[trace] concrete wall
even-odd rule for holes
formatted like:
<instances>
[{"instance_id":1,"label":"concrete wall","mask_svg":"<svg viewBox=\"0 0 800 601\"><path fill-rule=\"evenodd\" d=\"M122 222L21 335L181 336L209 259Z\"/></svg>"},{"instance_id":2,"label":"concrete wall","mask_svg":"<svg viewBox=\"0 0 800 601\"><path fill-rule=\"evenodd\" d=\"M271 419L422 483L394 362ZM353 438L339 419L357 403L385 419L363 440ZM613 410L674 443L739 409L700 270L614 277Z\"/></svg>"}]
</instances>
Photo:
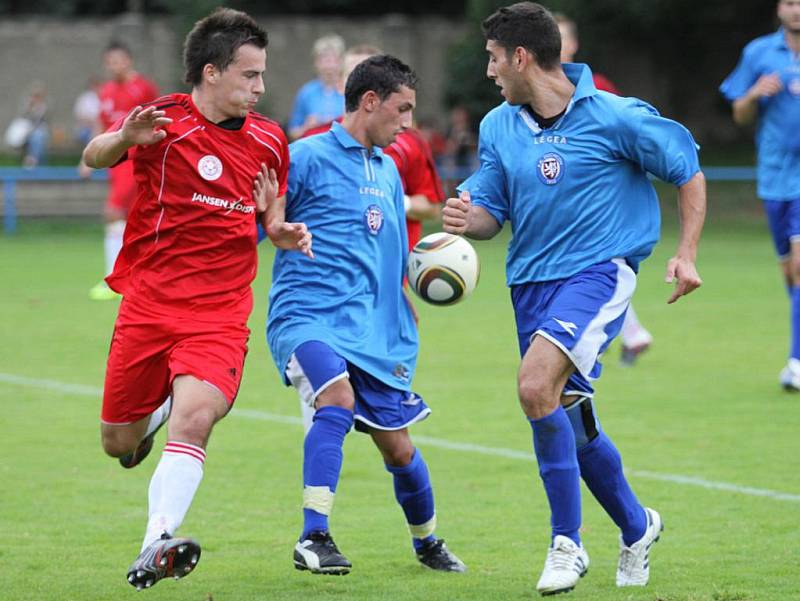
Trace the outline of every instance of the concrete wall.
<instances>
[{"instance_id":1,"label":"concrete wall","mask_svg":"<svg viewBox=\"0 0 800 601\"><path fill-rule=\"evenodd\" d=\"M121 39L131 46L138 71L155 79L163 92L182 91L181 46L185 33L177 21L164 18L141 18L135 15L124 15L118 18L69 20L44 18L4 19L0 22L0 132L17 115L33 81L40 80L46 84L49 92L50 121L55 130L70 136L73 128L72 110L74 101L85 87L89 75L102 76L101 54L110 39ZM270 39L266 80L267 94L259 109L281 122L286 121L296 89L314 76L309 49L317 37L332 32L341 34L348 45L371 43L405 60L416 69L420 78L417 115L423 117L442 113L445 51L464 29L464 24L437 17L413 18L397 14L372 19L295 17L279 17L260 18L269 33ZM56 144L62 135L56 134Z\"/></svg>"}]
</instances>

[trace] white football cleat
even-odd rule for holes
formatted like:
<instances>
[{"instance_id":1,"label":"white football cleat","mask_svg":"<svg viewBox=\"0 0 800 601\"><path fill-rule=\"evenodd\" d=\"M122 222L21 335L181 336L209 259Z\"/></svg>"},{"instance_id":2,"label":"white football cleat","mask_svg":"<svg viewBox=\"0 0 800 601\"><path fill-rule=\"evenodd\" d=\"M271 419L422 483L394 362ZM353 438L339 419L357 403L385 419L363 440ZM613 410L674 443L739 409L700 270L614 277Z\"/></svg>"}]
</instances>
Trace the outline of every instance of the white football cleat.
<instances>
[{"instance_id":1,"label":"white football cleat","mask_svg":"<svg viewBox=\"0 0 800 601\"><path fill-rule=\"evenodd\" d=\"M652 509L645 508L648 524L645 532L641 539L634 543L630 547L626 546L620 535L620 552L615 584L619 587L630 586L643 586L647 584L649 579L649 551L651 546L658 541L663 528L663 523L659 513Z\"/></svg>"},{"instance_id":2,"label":"white football cleat","mask_svg":"<svg viewBox=\"0 0 800 601\"><path fill-rule=\"evenodd\" d=\"M537 585L537 591L542 595L550 595L567 592L573 589L581 577L585 575L588 570L589 558L582 545L578 545L568 537L561 535L556 535L548 551L543 571Z\"/></svg>"},{"instance_id":3,"label":"white football cleat","mask_svg":"<svg viewBox=\"0 0 800 601\"><path fill-rule=\"evenodd\" d=\"M795 392L800 391L800 360L794 358L790 358L780 374L779 379L782 386L785 390Z\"/></svg>"}]
</instances>

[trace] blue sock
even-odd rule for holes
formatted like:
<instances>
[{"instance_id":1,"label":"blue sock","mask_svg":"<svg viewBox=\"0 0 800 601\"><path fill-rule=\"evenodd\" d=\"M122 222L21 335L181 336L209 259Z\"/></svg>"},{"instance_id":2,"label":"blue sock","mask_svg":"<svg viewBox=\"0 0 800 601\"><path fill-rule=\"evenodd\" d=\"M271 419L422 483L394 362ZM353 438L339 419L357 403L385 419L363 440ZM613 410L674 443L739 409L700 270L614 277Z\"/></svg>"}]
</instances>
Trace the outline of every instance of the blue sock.
<instances>
[{"instance_id":1,"label":"blue sock","mask_svg":"<svg viewBox=\"0 0 800 601\"><path fill-rule=\"evenodd\" d=\"M790 357L800 359L800 286L796 286L792 288L791 299L791 350Z\"/></svg>"},{"instance_id":2,"label":"blue sock","mask_svg":"<svg viewBox=\"0 0 800 601\"><path fill-rule=\"evenodd\" d=\"M303 479L304 487L328 487L331 493L335 492L337 486L343 460L343 442L353 423L353 412L345 408L334 406L324 406L316 411L313 423L307 434L304 442ZM304 525L300 540L305 540L312 531L328 531L328 512L321 512L311 508L303 507Z\"/></svg>"},{"instance_id":3,"label":"blue sock","mask_svg":"<svg viewBox=\"0 0 800 601\"><path fill-rule=\"evenodd\" d=\"M551 513L552 536L561 535L568 537L580 545L579 529L581 520L581 506L578 461L577 463L575 436L568 417L562 406L551 414L538 420L529 419L533 430L534 449L539 466L539 470L549 502Z\"/></svg>"},{"instance_id":4,"label":"blue sock","mask_svg":"<svg viewBox=\"0 0 800 601\"><path fill-rule=\"evenodd\" d=\"M435 539L432 529L429 533L420 531L414 533L414 526L424 525L431 521L435 515L434 499L427 466L419 450L415 448L415 452L411 461L408 465L400 467L386 465L386 470L393 474L395 496L405 515L407 522L412 530L412 542L416 550L420 549L424 543Z\"/></svg>"},{"instance_id":5,"label":"blue sock","mask_svg":"<svg viewBox=\"0 0 800 601\"><path fill-rule=\"evenodd\" d=\"M622 532L623 541L629 546L638 540L644 535L647 525L646 513L631 489L624 475L620 454L612 442L600 429L595 438L579 447L577 453L582 478L593 495Z\"/></svg>"}]
</instances>

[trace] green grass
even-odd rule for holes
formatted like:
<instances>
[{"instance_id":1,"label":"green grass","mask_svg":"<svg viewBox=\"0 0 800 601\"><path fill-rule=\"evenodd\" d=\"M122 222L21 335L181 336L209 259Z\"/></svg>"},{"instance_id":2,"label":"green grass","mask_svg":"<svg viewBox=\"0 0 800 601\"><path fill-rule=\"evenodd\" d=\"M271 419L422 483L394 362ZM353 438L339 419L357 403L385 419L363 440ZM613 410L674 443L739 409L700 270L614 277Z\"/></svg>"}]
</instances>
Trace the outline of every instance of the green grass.
<instances>
[{"instance_id":1,"label":"green grass","mask_svg":"<svg viewBox=\"0 0 800 601\"><path fill-rule=\"evenodd\" d=\"M593 565L569 599L598 601L783 601L800 598L797 527L800 503L660 480L641 472L678 475L799 495L797 433L800 429L799 398L779 391L776 378L786 356L788 307L764 224L745 187L713 186L711 204L734 208L712 214L698 260L705 287L670 307L662 269L677 240L673 209L665 209L664 240L642 270L634 305L656 342L633 370L619 367L616 346L607 355L596 398L600 419L621 450L638 496L663 514L667 529L652 555L652 578L647 589L617 590L614 585L618 533L590 495L585 493L583 536ZM182 530L203 543L203 558L196 572L181 582L166 581L141 596L154 600L482 600L533 599L549 533L547 503L533 461L454 450L420 442L434 479L441 534L470 567L466 575L444 575L422 570L413 559L403 519L378 456L364 435L350 434L332 524L337 541L356 567L347 578L314 577L291 568L291 549L300 527L301 427L233 414L218 425L209 447L204 481ZM0 600L83 601L134 598L123 576L138 550L146 519L146 490L158 454L133 471L125 471L101 452L98 437L99 397L0 381L4 428L0 440ZM23 221L15 237L0 236L0 343L0 373L100 388L117 303L91 303L86 295L102 268L100 225L74 222L42 223ZM466 303L450 308L420 307L422 349L416 387L434 409L432 417L412 430L417 436L531 453L531 433L515 401L516 346L511 308L503 281L505 238L476 245L483 264L480 286ZM255 285L257 305L251 320L251 347L237 408L297 417L296 395L282 386L264 344L263 323L271 253L261 248L262 271Z\"/></svg>"}]
</instances>

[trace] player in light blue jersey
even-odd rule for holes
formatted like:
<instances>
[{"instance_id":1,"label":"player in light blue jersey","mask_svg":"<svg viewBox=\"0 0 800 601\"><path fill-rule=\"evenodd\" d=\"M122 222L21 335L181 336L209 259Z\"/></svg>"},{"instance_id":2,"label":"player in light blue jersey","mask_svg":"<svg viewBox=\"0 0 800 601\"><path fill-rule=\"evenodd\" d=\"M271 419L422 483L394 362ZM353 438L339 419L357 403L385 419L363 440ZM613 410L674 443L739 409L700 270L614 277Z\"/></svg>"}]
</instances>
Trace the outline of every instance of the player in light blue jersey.
<instances>
[{"instance_id":1,"label":"player in light blue jersey","mask_svg":"<svg viewBox=\"0 0 800 601\"><path fill-rule=\"evenodd\" d=\"M522 362L518 374L518 397L532 428L534 448L551 511L552 540L537 588L544 595L571 590L588 568L589 558L578 535L581 522L580 477L622 532L616 582L618 586L645 585L649 578L648 550L663 530L660 514L641 505L624 477L620 455L594 415L592 380L600 376L599 356L619 331L635 287L638 264L649 255L659 236L659 205L648 172L677 186L682 227L677 251L667 264L667 282L678 281L669 303L702 284L695 267L696 250L705 214L705 181L698 164L697 147L690 133L676 122L660 117L655 109L639 100L596 91L588 66L560 63L560 30L549 12L538 4L523 2L499 9L482 23L489 57L487 76L499 86L506 101L486 115L481 124L479 142L480 169L459 186L460 197L449 199L443 212L445 231L485 240L497 234L505 221L511 221L513 233L507 257L507 278L515 311Z\"/></svg>"},{"instance_id":2,"label":"player in light blue jersey","mask_svg":"<svg viewBox=\"0 0 800 601\"><path fill-rule=\"evenodd\" d=\"M404 511L418 560L430 569L463 573L465 566L434 533L436 521L433 493L426 463L409 438L408 426L427 417L431 409L410 389L418 354L418 338L413 310L403 288L407 249L403 187L394 161L380 150L410 125L415 101L416 74L396 58L381 54L361 62L348 77L345 90L346 112L342 124L334 123L330 131L295 142L290 148L292 164L284 206L274 203L268 211L269 230L277 224L303 216L315 239L315 258L297 261L290 253L278 252L275 259L267 327L268 344L280 373L316 411L304 442L303 479L303 530L294 551L294 567L317 574L347 574L352 565L334 544L328 525L342 464L342 444L352 425L371 436L393 478L396 499Z\"/></svg>"},{"instance_id":3,"label":"player in light blue jersey","mask_svg":"<svg viewBox=\"0 0 800 601\"><path fill-rule=\"evenodd\" d=\"M774 244L781 263L791 304L791 340L789 358L779 377L782 386L789 391L800 391L800 0L780 0L777 4L777 14L782 26L778 31L751 41L744 49L738 65L720 86L720 91L732 104L734 121L741 126L758 120L756 137L757 155L757 193L763 202Z\"/></svg>"}]
</instances>

